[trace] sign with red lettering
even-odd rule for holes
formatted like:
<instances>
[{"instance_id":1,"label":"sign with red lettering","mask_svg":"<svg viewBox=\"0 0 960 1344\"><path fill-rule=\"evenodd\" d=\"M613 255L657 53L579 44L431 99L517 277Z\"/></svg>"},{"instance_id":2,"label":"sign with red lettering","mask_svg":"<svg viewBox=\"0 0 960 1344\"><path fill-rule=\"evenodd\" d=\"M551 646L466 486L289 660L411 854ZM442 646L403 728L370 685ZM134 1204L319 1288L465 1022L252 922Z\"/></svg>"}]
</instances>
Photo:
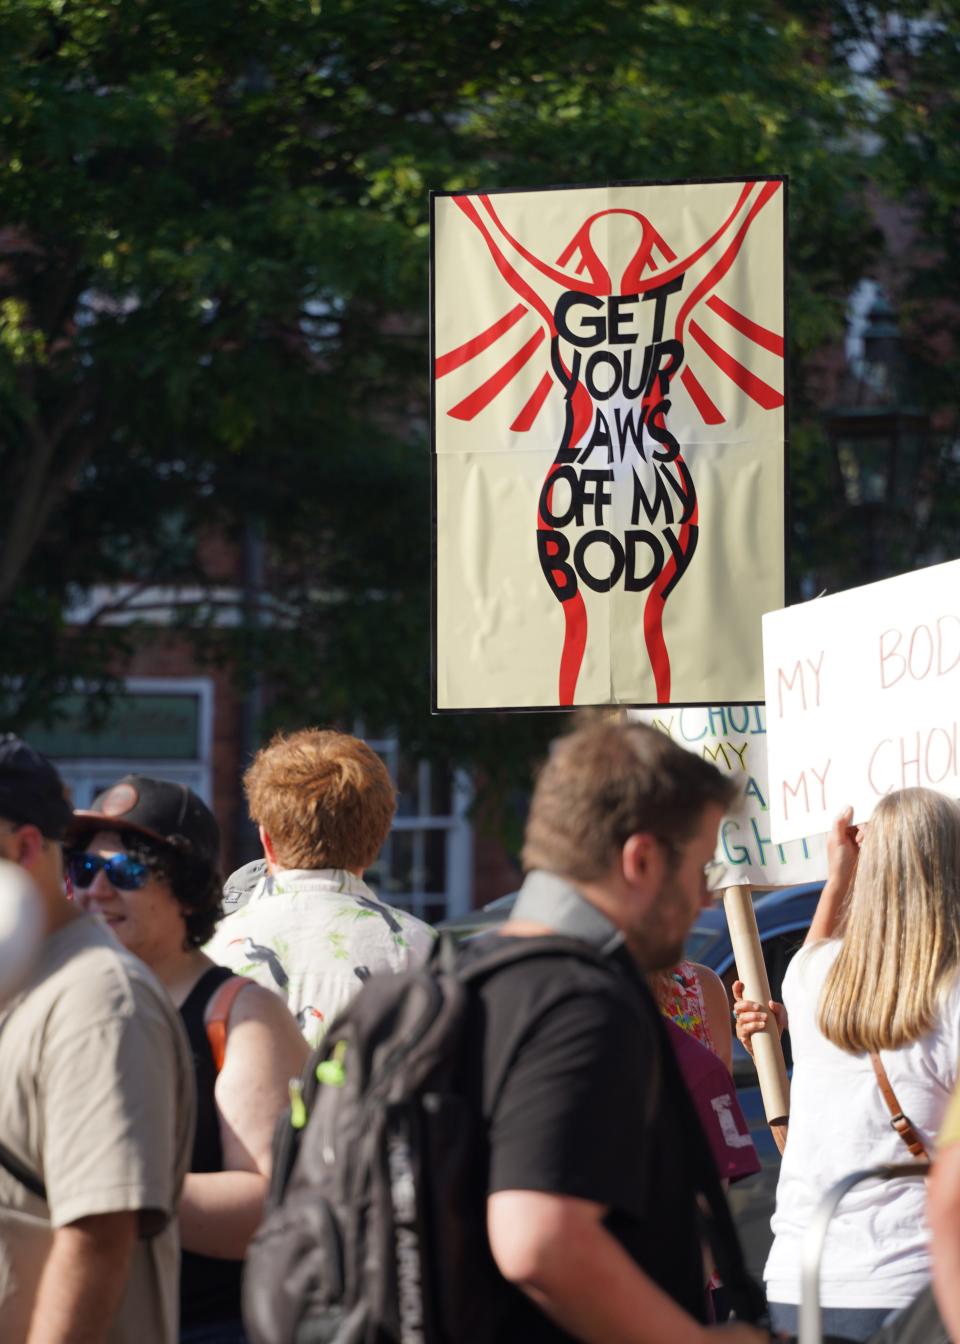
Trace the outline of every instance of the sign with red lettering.
<instances>
[{"instance_id":1,"label":"sign with red lettering","mask_svg":"<svg viewBox=\"0 0 960 1344\"><path fill-rule=\"evenodd\" d=\"M665 705L762 701L761 613L782 606L784 589L785 369L784 231L786 182L780 177L705 182L434 194L431 199L434 494L434 710L564 707L585 704Z\"/></svg>"},{"instance_id":2,"label":"sign with red lettering","mask_svg":"<svg viewBox=\"0 0 960 1344\"><path fill-rule=\"evenodd\" d=\"M856 821L868 820L878 799L894 789L923 785L956 797L960 792L960 561L953 561L769 614L763 617L764 670L767 694L768 755L772 838L778 843L826 829L847 804L854 807Z\"/></svg>"},{"instance_id":3,"label":"sign with red lettering","mask_svg":"<svg viewBox=\"0 0 960 1344\"><path fill-rule=\"evenodd\" d=\"M825 879L827 872L825 837L820 834L798 838L779 844L773 840L770 822L770 787L768 782L766 708L763 704L627 710L629 719L645 722L739 781L742 789L737 808L723 818L719 830L711 888L717 891L733 885L782 886Z\"/></svg>"}]
</instances>

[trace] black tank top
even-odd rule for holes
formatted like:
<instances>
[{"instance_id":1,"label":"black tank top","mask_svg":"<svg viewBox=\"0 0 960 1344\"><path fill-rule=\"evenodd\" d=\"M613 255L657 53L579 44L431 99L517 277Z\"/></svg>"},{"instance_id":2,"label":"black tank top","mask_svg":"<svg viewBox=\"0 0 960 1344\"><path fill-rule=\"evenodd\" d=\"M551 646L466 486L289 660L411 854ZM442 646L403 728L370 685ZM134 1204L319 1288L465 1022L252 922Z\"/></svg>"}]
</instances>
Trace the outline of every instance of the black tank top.
<instances>
[{"instance_id":1,"label":"black tank top","mask_svg":"<svg viewBox=\"0 0 960 1344\"><path fill-rule=\"evenodd\" d=\"M214 1094L217 1072L204 1023L204 1015L210 1000L222 983L231 978L234 973L226 967L213 966L204 973L181 1006L180 1013L190 1044L195 1070L197 1101L197 1120L190 1171L210 1172L223 1170L223 1153ZM215 1258L183 1250L181 1256L181 1328L205 1323L239 1321L241 1317L241 1289L242 1261Z\"/></svg>"}]
</instances>

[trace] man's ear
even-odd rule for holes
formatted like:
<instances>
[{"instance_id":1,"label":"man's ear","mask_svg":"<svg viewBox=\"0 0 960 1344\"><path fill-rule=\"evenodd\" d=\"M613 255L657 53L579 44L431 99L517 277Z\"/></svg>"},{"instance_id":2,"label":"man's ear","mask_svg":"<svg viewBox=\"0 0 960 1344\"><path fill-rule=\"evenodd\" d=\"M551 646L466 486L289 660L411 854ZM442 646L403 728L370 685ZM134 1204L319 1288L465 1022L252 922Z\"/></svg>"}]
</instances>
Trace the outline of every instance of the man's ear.
<instances>
[{"instance_id":1,"label":"man's ear","mask_svg":"<svg viewBox=\"0 0 960 1344\"><path fill-rule=\"evenodd\" d=\"M649 833L636 833L629 836L623 847L621 858L623 876L631 886L645 892L650 888L651 894L659 885L664 859L662 847L656 837Z\"/></svg>"},{"instance_id":2,"label":"man's ear","mask_svg":"<svg viewBox=\"0 0 960 1344\"><path fill-rule=\"evenodd\" d=\"M29 870L34 868L42 852L44 843L44 837L38 828L30 823L19 827L12 835L13 847L12 861Z\"/></svg>"},{"instance_id":3,"label":"man's ear","mask_svg":"<svg viewBox=\"0 0 960 1344\"><path fill-rule=\"evenodd\" d=\"M260 840L269 871L272 872L277 868L277 859L273 844L269 834L261 824L258 828Z\"/></svg>"}]
</instances>

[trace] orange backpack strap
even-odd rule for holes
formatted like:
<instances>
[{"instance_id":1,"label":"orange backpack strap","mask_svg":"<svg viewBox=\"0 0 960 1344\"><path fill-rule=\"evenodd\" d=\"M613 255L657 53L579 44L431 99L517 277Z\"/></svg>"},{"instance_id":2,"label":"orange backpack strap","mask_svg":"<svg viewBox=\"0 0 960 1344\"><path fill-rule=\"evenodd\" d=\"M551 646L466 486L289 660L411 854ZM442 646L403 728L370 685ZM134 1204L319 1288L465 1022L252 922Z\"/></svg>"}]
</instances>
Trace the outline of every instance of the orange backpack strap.
<instances>
[{"instance_id":1,"label":"orange backpack strap","mask_svg":"<svg viewBox=\"0 0 960 1344\"><path fill-rule=\"evenodd\" d=\"M255 982L248 977L234 976L221 983L210 1001L205 1018L205 1029L212 1053L217 1074L221 1071L225 1057L229 1017L234 1002L237 996L246 986Z\"/></svg>"}]
</instances>

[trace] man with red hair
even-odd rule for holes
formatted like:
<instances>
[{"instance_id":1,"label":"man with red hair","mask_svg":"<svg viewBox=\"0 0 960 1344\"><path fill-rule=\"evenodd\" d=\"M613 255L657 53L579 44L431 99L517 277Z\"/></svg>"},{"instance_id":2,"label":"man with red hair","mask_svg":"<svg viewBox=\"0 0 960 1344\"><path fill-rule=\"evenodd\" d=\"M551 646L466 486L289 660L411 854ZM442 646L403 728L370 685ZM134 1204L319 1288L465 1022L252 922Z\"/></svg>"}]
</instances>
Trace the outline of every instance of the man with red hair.
<instances>
[{"instance_id":1,"label":"man with red hair","mask_svg":"<svg viewBox=\"0 0 960 1344\"><path fill-rule=\"evenodd\" d=\"M311 1045L317 1044L326 1026L372 973L401 970L426 957L433 940L433 930L411 914L384 904L363 880L364 871L375 861L390 831L396 805L395 787L382 760L367 744L350 734L307 728L288 736L280 735L257 754L244 779L250 814L258 825L268 873L242 908L222 922L206 950L213 959L255 979L284 997Z\"/></svg>"}]
</instances>

